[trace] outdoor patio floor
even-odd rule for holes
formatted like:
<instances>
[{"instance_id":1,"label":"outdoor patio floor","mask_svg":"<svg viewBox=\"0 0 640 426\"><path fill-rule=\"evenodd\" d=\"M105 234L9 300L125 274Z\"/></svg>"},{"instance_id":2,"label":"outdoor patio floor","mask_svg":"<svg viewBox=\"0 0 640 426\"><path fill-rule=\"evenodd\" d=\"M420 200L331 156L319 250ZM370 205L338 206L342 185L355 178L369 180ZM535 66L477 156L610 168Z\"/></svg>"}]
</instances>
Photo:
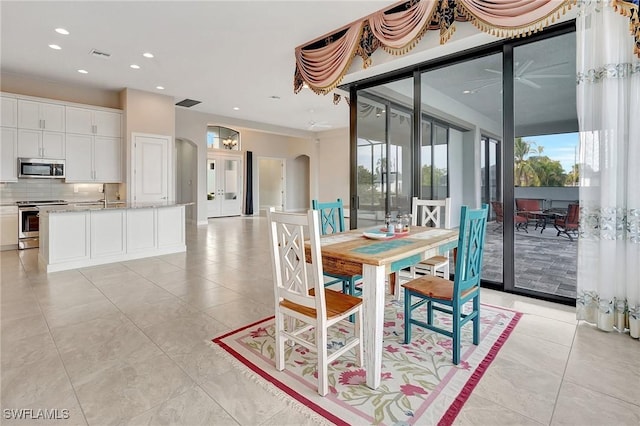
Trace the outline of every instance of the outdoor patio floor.
<instances>
[{"instance_id":1,"label":"outdoor patio floor","mask_svg":"<svg viewBox=\"0 0 640 426\"><path fill-rule=\"evenodd\" d=\"M541 233L540 227L536 230L530 225L527 233L523 230L515 232L515 265L516 287L538 291L543 293L576 298L577 245L577 239L569 240L565 235L557 236L557 232L553 226L548 227ZM487 226L487 230L483 260L482 278L489 281L502 282L503 265L503 229L494 222L490 222Z\"/></svg>"}]
</instances>

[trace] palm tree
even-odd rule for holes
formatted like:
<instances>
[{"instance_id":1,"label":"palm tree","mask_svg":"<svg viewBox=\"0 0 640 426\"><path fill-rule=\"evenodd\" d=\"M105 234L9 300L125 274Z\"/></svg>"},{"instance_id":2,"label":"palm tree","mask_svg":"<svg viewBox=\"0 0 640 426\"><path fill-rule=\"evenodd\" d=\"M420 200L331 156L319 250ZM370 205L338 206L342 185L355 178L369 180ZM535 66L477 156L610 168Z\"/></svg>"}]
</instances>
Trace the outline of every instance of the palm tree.
<instances>
[{"instance_id":1,"label":"palm tree","mask_svg":"<svg viewBox=\"0 0 640 426\"><path fill-rule=\"evenodd\" d=\"M537 151L533 150L532 147L536 142L525 141L520 137L514 139L514 161L515 165L514 170L514 181L516 185L523 186L539 186L539 180L534 170L526 157L531 154L535 154ZM539 147L538 150L542 152L543 147Z\"/></svg>"}]
</instances>

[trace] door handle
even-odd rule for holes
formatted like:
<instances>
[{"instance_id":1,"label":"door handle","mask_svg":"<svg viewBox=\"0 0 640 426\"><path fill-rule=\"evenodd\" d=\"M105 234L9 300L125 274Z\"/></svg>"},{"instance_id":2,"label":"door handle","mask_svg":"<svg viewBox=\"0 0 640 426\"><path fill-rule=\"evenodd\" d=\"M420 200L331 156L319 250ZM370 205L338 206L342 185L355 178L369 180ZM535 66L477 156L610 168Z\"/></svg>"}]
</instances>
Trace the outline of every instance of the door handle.
<instances>
[{"instance_id":1,"label":"door handle","mask_svg":"<svg viewBox=\"0 0 640 426\"><path fill-rule=\"evenodd\" d=\"M160 198L164 200L167 199L166 195L165 197L162 197Z\"/></svg>"}]
</instances>

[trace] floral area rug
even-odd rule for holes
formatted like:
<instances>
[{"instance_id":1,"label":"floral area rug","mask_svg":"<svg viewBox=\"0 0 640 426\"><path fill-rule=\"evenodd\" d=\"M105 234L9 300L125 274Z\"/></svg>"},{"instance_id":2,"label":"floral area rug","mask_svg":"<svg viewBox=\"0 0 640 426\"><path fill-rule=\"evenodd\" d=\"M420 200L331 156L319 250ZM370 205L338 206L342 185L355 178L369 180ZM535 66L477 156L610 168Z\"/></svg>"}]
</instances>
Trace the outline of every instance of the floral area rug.
<instances>
[{"instance_id":1,"label":"floral area rug","mask_svg":"<svg viewBox=\"0 0 640 426\"><path fill-rule=\"evenodd\" d=\"M402 301L387 299L385 311L382 377L380 388L373 390L365 385L365 369L356 365L353 350L335 361L329 367L329 394L324 398L317 394L316 354L299 345L286 346L286 369L280 372L275 369L274 357L275 349L273 317L249 325L213 339L214 347L238 361L233 363L256 381L264 383L270 390L288 400L299 410L324 423L394 425L417 424L451 424L476 385L520 319L521 313L482 304L481 309L481 340L478 346L472 345L472 323L463 326L463 333L460 364L456 367L452 362L452 340L442 335L414 326L411 344L403 344L404 315ZM329 332L329 349L341 346L352 330L350 322L341 322ZM451 322L449 315L435 312L435 325L450 326Z\"/></svg>"}]
</instances>

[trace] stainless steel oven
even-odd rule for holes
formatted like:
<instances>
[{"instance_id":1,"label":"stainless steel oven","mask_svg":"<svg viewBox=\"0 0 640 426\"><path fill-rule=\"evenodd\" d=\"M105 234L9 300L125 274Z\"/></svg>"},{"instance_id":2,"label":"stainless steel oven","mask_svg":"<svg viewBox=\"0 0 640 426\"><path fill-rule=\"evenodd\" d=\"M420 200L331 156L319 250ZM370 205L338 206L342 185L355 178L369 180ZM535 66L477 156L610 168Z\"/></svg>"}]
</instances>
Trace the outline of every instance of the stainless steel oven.
<instances>
[{"instance_id":1,"label":"stainless steel oven","mask_svg":"<svg viewBox=\"0 0 640 426\"><path fill-rule=\"evenodd\" d=\"M18 245L19 249L39 248L39 205L65 205L68 203L63 200L43 200L41 201L21 201L17 202L18 208Z\"/></svg>"}]
</instances>

